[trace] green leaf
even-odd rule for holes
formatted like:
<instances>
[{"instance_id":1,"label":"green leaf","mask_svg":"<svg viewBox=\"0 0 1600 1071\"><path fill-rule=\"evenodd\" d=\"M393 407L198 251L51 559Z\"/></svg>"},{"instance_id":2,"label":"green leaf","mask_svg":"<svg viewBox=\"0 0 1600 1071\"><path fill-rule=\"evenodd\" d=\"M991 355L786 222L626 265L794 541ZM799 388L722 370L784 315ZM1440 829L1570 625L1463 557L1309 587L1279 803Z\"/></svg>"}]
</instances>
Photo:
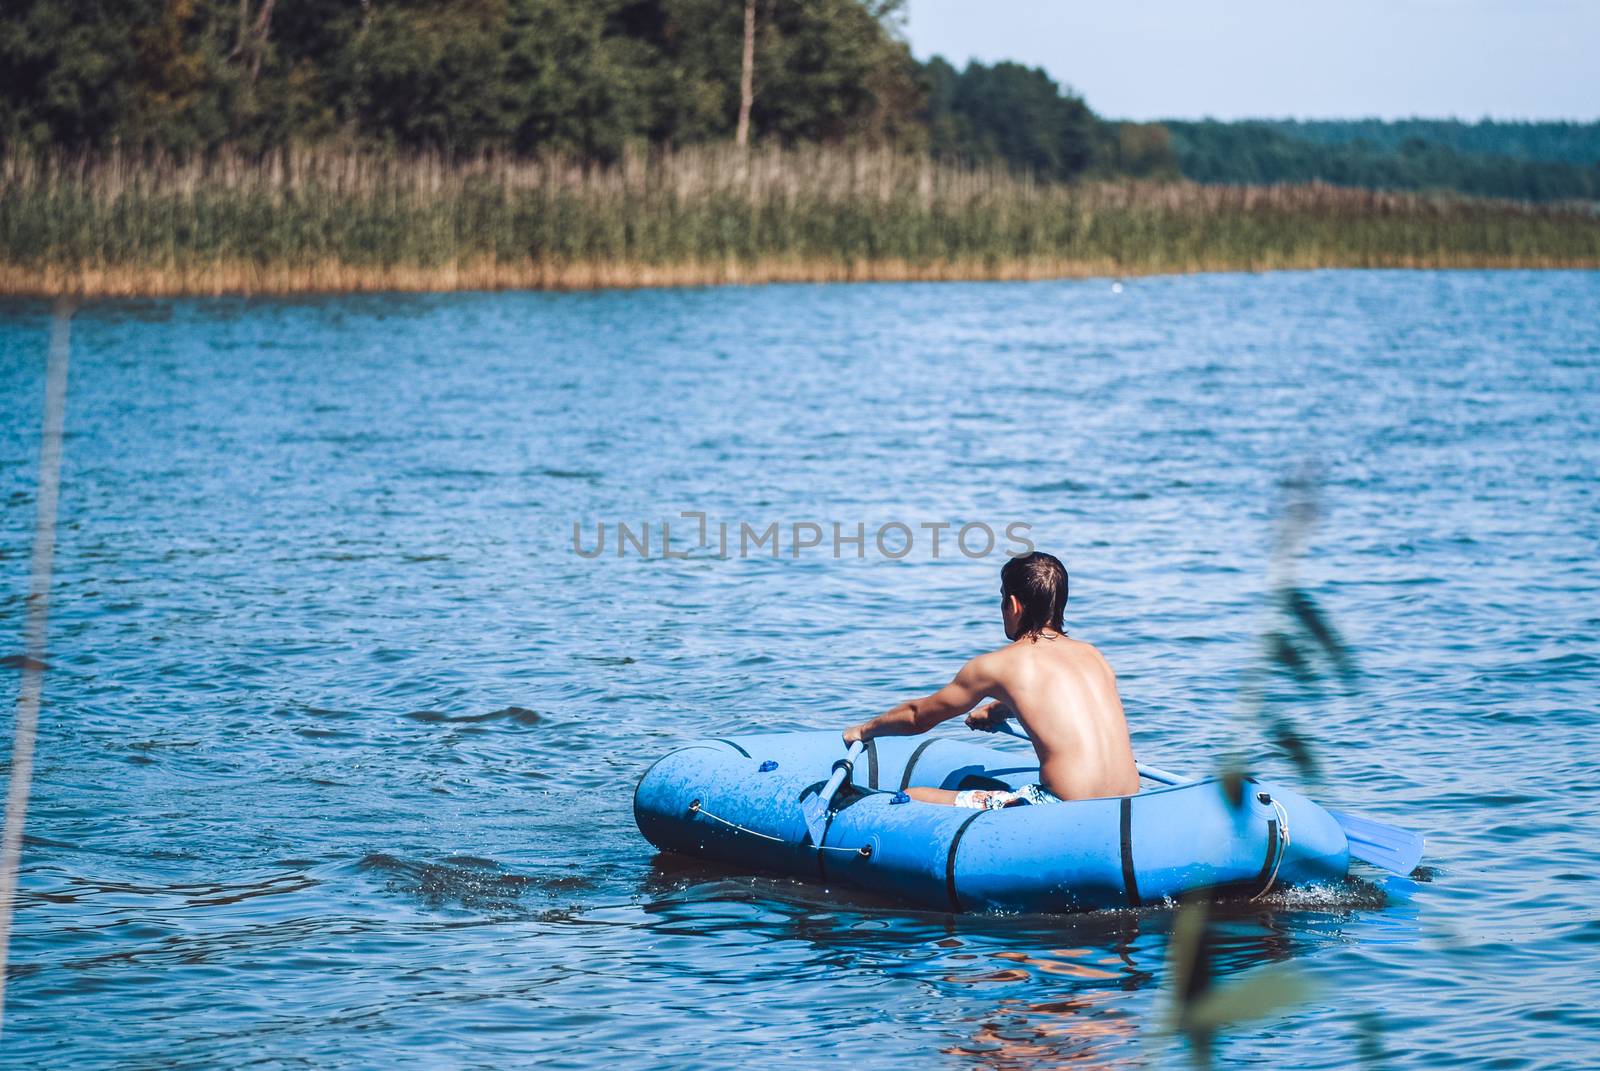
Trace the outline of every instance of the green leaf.
<instances>
[{"instance_id":1,"label":"green leaf","mask_svg":"<svg viewBox=\"0 0 1600 1071\"><path fill-rule=\"evenodd\" d=\"M1276 964L1259 968L1226 985L1213 987L1197 1000L1188 1005L1180 1020L1180 1029L1189 1034L1210 1034L1230 1026L1271 1016L1304 1003L1314 995L1315 987L1301 971L1287 965Z\"/></svg>"},{"instance_id":2,"label":"green leaf","mask_svg":"<svg viewBox=\"0 0 1600 1071\"><path fill-rule=\"evenodd\" d=\"M1320 646L1342 677L1347 678L1353 676L1355 669L1353 658L1348 647L1318 607L1310 594L1297 587L1291 587L1284 590L1280 596L1285 608L1311 638Z\"/></svg>"},{"instance_id":3,"label":"green leaf","mask_svg":"<svg viewBox=\"0 0 1600 1071\"><path fill-rule=\"evenodd\" d=\"M1274 631L1266 634L1265 639L1268 659L1276 665L1287 670L1299 681L1309 683L1315 680L1316 676L1305 656L1289 637L1280 632Z\"/></svg>"}]
</instances>

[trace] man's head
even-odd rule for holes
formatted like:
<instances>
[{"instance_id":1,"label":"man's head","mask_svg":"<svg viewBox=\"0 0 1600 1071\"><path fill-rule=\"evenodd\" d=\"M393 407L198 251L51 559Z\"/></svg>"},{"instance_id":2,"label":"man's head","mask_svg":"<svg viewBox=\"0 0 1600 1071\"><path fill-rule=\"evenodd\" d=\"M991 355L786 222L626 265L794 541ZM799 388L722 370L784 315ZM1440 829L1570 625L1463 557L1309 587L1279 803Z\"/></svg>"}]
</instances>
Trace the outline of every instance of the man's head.
<instances>
[{"instance_id":1,"label":"man's head","mask_svg":"<svg viewBox=\"0 0 1600 1071\"><path fill-rule=\"evenodd\" d=\"M1027 636L1035 638L1046 628L1064 633L1063 615L1068 596L1068 575L1062 563L1051 555L1039 551L1010 559L1002 568L1002 611L1007 638L1014 640Z\"/></svg>"}]
</instances>

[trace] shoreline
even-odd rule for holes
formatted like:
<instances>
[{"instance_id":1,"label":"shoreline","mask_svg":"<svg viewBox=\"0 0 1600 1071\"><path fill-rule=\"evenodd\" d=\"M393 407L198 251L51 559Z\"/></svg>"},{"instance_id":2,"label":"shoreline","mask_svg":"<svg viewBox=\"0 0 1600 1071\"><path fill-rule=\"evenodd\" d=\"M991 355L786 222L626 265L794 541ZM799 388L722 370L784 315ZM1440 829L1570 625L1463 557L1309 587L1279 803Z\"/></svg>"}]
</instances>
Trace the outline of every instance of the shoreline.
<instances>
[{"instance_id":1,"label":"shoreline","mask_svg":"<svg viewBox=\"0 0 1600 1071\"><path fill-rule=\"evenodd\" d=\"M1328 186L1210 187L1181 182L1043 183L993 167L962 167L892 152L819 147L746 153L706 147L600 166L548 158L460 161L317 148L261 158L232 154L181 163L122 156L0 158L0 296L96 298L683 287L863 281L1011 281L1277 270L1600 268L1600 205L1519 203L1441 195L1399 194Z\"/></svg>"},{"instance_id":2,"label":"shoreline","mask_svg":"<svg viewBox=\"0 0 1600 1071\"><path fill-rule=\"evenodd\" d=\"M1223 273L1335 270L1600 270L1600 257L1434 255L1432 256L1372 254L1342 258L1321 256L1218 257L1167 263L1118 264L1115 260L1038 257L974 258L917 263L903 259L770 258L654 264L615 260L565 262L483 260L434 266L406 265L375 267L330 260L310 265L268 264L232 261L180 267L118 265L71 269L0 263L0 299L52 299L62 297L84 300L202 297L248 297L516 291L541 292L688 288L818 283L1011 282Z\"/></svg>"}]
</instances>

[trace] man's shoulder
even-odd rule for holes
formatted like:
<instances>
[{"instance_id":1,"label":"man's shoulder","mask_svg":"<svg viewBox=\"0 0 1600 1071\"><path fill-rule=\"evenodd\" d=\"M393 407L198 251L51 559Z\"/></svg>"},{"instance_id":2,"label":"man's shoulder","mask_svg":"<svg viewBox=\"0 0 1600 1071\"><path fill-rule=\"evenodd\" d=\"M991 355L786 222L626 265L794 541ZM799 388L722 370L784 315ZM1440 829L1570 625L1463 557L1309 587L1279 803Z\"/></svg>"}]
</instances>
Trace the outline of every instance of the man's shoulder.
<instances>
[{"instance_id":1,"label":"man's shoulder","mask_svg":"<svg viewBox=\"0 0 1600 1071\"><path fill-rule=\"evenodd\" d=\"M966 671L978 676L990 679L997 679L1006 675L1017 663L1018 656L1014 650L1015 644L1008 645L979 654L970 659L966 666Z\"/></svg>"},{"instance_id":2,"label":"man's shoulder","mask_svg":"<svg viewBox=\"0 0 1600 1071\"><path fill-rule=\"evenodd\" d=\"M1109 665L1103 654L1092 643L1060 634L1046 641L1030 644L1024 641L1009 646L1017 649L1018 658L1031 661L1036 659L1059 664L1065 663L1083 667L1092 666L1104 666L1109 669Z\"/></svg>"},{"instance_id":3,"label":"man's shoulder","mask_svg":"<svg viewBox=\"0 0 1600 1071\"><path fill-rule=\"evenodd\" d=\"M984 674L996 678L1010 677L1025 671L1039 659L1037 647L1024 640L1018 640L977 656L973 661Z\"/></svg>"},{"instance_id":4,"label":"man's shoulder","mask_svg":"<svg viewBox=\"0 0 1600 1071\"><path fill-rule=\"evenodd\" d=\"M1107 672L1112 672L1109 662L1101 651L1092 644L1081 640L1071 640L1070 656L1084 664L1095 666Z\"/></svg>"},{"instance_id":5,"label":"man's shoulder","mask_svg":"<svg viewBox=\"0 0 1600 1071\"><path fill-rule=\"evenodd\" d=\"M977 671L990 671L1004 664L1007 659L1007 655L1010 650L1010 645L987 651L974 656L968 661L968 666Z\"/></svg>"}]
</instances>

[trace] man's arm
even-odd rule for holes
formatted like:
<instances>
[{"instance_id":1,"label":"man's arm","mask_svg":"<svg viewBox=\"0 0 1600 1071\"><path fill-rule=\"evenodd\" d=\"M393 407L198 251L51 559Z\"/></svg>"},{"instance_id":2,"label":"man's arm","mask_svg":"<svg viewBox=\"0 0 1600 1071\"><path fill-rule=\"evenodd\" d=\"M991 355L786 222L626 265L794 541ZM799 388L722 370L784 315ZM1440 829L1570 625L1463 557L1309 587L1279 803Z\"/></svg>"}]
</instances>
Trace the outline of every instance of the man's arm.
<instances>
[{"instance_id":1,"label":"man's arm","mask_svg":"<svg viewBox=\"0 0 1600 1071\"><path fill-rule=\"evenodd\" d=\"M969 661L951 682L932 695L900 704L881 716L852 727L843 733L844 742L850 744L880 736L899 736L920 734L949 719L966 713L983 700L992 696L997 688L989 655L984 655Z\"/></svg>"}]
</instances>

